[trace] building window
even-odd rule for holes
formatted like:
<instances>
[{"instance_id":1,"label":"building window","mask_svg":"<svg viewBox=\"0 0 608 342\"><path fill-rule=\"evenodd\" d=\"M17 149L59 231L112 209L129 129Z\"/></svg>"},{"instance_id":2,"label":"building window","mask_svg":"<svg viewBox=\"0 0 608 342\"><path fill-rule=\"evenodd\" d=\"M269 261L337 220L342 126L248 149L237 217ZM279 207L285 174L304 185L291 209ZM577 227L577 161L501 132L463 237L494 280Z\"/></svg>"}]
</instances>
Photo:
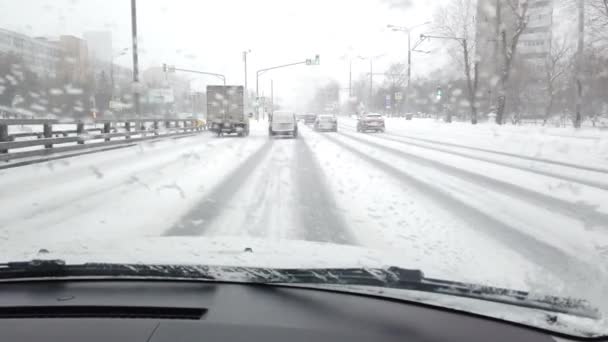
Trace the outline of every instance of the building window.
<instances>
[{"instance_id":1,"label":"building window","mask_svg":"<svg viewBox=\"0 0 608 342\"><path fill-rule=\"evenodd\" d=\"M18 48L22 49L23 47L24 40L22 38L14 37L13 38L13 45Z\"/></svg>"}]
</instances>

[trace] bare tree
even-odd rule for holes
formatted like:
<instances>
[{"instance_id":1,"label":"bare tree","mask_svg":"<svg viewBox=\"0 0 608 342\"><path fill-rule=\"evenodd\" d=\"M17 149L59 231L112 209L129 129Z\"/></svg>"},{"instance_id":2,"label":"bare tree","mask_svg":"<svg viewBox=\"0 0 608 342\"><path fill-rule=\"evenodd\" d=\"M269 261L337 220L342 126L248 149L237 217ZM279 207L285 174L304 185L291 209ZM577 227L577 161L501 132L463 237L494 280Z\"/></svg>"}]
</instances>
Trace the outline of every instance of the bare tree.
<instances>
[{"instance_id":1,"label":"bare tree","mask_svg":"<svg viewBox=\"0 0 608 342\"><path fill-rule=\"evenodd\" d=\"M496 124L502 124L505 111L507 96L507 85L511 73L514 60L515 60L519 39L526 28L528 23L528 0L496 0L496 16L498 31L498 35L497 40L499 43L502 60L502 69L499 76L499 80L497 92L498 94L498 100L496 120ZM503 10L512 18L511 25L504 21L502 16Z\"/></svg>"},{"instance_id":2,"label":"bare tree","mask_svg":"<svg viewBox=\"0 0 608 342\"><path fill-rule=\"evenodd\" d=\"M587 0L587 24L590 30L591 45L605 49L608 47L608 0Z\"/></svg>"},{"instance_id":3,"label":"bare tree","mask_svg":"<svg viewBox=\"0 0 608 342\"><path fill-rule=\"evenodd\" d=\"M404 86L407 82L407 65L403 63L395 63L390 65L388 69L385 73L386 80L392 87L397 88Z\"/></svg>"},{"instance_id":4,"label":"bare tree","mask_svg":"<svg viewBox=\"0 0 608 342\"><path fill-rule=\"evenodd\" d=\"M458 42L459 48L455 53L450 54L463 69L467 85L468 102L470 106L471 118L472 125L477 123L478 101L477 102L478 83L478 61L473 58L475 47L475 27L476 1L470 0L452 0L444 7L440 7L435 16L435 28L445 38L452 39Z\"/></svg>"},{"instance_id":5,"label":"bare tree","mask_svg":"<svg viewBox=\"0 0 608 342\"><path fill-rule=\"evenodd\" d=\"M401 91L404 86L408 83L408 76L407 72L408 68L406 64L402 63L394 63L389 66L385 74L386 93L382 96L390 96L391 102L391 109L394 115L395 111L400 111L401 108L399 107L401 103L396 97L396 92Z\"/></svg>"},{"instance_id":6,"label":"bare tree","mask_svg":"<svg viewBox=\"0 0 608 342\"><path fill-rule=\"evenodd\" d=\"M545 62L544 69L544 78L547 101L545 108L544 118L543 123L546 124L551 114L556 96L558 91L561 87L559 87L567 73L571 68L573 59L572 52L565 39L563 40L554 40L551 45L551 50Z\"/></svg>"}]
</instances>

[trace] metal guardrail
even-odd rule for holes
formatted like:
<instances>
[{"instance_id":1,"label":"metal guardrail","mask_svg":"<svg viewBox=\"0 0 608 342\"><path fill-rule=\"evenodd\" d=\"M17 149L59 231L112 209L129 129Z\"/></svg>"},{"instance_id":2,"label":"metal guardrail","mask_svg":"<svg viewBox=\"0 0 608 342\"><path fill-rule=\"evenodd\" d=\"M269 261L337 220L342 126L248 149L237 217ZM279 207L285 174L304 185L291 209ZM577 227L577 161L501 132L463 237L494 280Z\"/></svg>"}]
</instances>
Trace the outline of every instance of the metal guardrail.
<instances>
[{"instance_id":1,"label":"metal guardrail","mask_svg":"<svg viewBox=\"0 0 608 342\"><path fill-rule=\"evenodd\" d=\"M139 141L158 138L165 136L172 136L197 133L202 131L203 127L197 119L140 119L77 121L66 121L51 119L0 119L0 161L9 161L29 157L46 155L61 152L123 144L127 144ZM30 128L37 126L43 126L34 132L18 132L10 133L9 126L26 126ZM52 130L59 125L63 126L74 125L76 129L63 129ZM103 125L103 127L94 127L98 125Z\"/></svg>"}]
</instances>

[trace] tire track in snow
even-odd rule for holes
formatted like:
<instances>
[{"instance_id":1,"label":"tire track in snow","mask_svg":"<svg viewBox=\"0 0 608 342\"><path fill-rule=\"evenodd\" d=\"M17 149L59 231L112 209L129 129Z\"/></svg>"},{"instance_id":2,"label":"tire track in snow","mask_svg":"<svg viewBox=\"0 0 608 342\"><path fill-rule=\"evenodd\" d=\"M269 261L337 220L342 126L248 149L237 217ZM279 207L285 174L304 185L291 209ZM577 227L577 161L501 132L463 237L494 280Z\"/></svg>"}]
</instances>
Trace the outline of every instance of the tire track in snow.
<instances>
[{"instance_id":1,"label":"tire track in snow","mask_svg":"<svg viewBox=\"0 0 608 342\"><path fill-rule=\"evenodd\" d=\"M329 192L329 186L325 183L324 175L311 149L303 139L299 137L294 145L295 151L295 182L297 191L296 197L299 204L298 211L300 218L301 230L304 234L304 239L312 241L330 242L340 244L359 245L356 239L345 223L333 197Z\"/></svg>"},{"instance_id":2,"label":"tire track in snow","mask_svg":"<svg viewBox=\"0 0 608 342\"><path fill-rule=\"evenodd\" d=\"M448 193L432 185L419 180L403 171L383 161L373 157L338 139L325 134L324 137L347 151L356 155L373 166L393 177L405 185L431 198L435 202L449 212L455 212L464 220L468 222L474 227L478 227L479 232L484 234L513 250L532 262L548 270L557 278L567 281L572 281L570 277L564 277L570 270L576 270L578 276L587 279L589 274L593 274L592 266L571 256L563 251L551 245L527 235L497 219L459 200ZM491 232L487 227L492 227Z\"/></svg>"},{"instance_id":3,"label":"tire track in snow","mask_svg":"<svg viewBox=\"0 0 608 342\"><path fill-rule=\"evenodd\" d=\"M472 155L439 147L433 147L417 143L389 137L386 136L374 135L375 138L396 142L402 144L449 154L455 155L457 156L489 163L516 169L541 175L559 179L570 182L573 182L604 190L608 190L608 184L601 183L583 179L581 178L568 176L554 172L546 171L518 165L502 161ZM572 168L579 169L579 168L568 166ZM537 160L538 163L541 160ZM396 136L398 135L390 134Z\"/></svg>"},{"instance_id":4,"label":"tire track in snow","mask_svg":"<svg viewBox=\"0 0 608 342\"><path fill-rule=\"evenodd\" d=\"M224 181L215 186L208 196L198 205L180 219L177 224L165 232L162 236L192 236L204 234L207 228L211 226L213 222L222 212L230 202L238 191L248 179L254 169L259 166L264 157L270 150L272 146L272 141L266 141L256 152L251 155L234 170L226 176Z\"/></svg>"},{"instance_id":5,"label":"tire track in snow","mask_svg":"<svg viewBox=\"0 0 608 342\"><path fill-rule=\"evenodd\" d=\"M531 161L557 165L567 167L574 169L589 171L606 174L608 175L608 169L597 167L586 166L578 164L574 164L551 159L527 156L513 153L465 145L417 137L409 135L399 134L387 132L386 135L419 141L432 144L444 146L453 147L475 151L511 157ZM349 127L354 130L356 127L349 124L341 124L341 126Z\"/></svg>"},{"instance_id":6,"label":"tire track in snow","mask_svg":"<svg viewBox=\"0 0 608 342\"><path fill-rule=\"evenodd\" d=\"M401 157L416 163L420 165L430 167L436 170L452 175L480 186L484 186L491 189L498 190L505 194L509 194L536 204L540 207L550 210L557 210L562 213L584 223L586 227L605 227L608 222L608 215L597 211L592 206L581 203L572 203L549 196L506 182L476 173L468 171L434 160L415 155L401 150L364 139L348 133L340 133L343 137L360 142Z\"/></svg>"},{"instance_id":7,"label":"tire track in snow","mask_svg":"<svg viewBox=\"0 0 608 342\"><path fill-rule=\"evenodd\" d=\"M98 199L102 201L106 199L106 195L123 188L127 188L133 184L139 182L139 175L151 172L152 170L156 174L153 178L149 178L145 183L139 183L143 186L147 186L148 182L166 177L160 172L165 168L173 165L184 160L189 155L181 152L173 158L158 164L150 164L143 168L136 169L129 178L111 176L110 179L93 164L87 163L82 163L90 166L86 167L90 172L96 175L101 186L97 185L94 190L86 193L75 196L73 194L64 192L63 196L52 201L36 201L37 205L33 207L27 214L27 219L31 220L40 218L66 207L76 206L80 203L94 199ZM23 221L23 213L18 216L0 218L0 227L8 226L15 224L14 221ZM58 217L54 219L48 219L43 223L50 225L63 221L63 217ZM57 185L64 185L60 180L54 180ZM68 170L70 172L83 170L77 168ZM216 148L220 145L213 146Z\"/></svg>"}]
</instances>

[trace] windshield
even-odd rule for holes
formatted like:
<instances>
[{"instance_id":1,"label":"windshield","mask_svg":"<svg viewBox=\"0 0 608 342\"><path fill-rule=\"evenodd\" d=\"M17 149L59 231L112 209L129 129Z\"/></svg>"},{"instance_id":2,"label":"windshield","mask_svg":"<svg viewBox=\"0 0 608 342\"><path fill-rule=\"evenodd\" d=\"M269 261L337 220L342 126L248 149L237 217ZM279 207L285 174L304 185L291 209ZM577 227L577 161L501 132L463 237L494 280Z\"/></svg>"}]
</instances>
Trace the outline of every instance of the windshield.
<instances>
[{"instance_id":1,"label":"windshield","mask_svg":"<svg viewBox=\"0 0 608 342\"><path fill-rule=\"evenodd\" d=\"M323 268L342 267L381 268L391 266L421 270L426 277L519 290L543 295L582 299L605 314L608 310L608 14L605 0L481 0L245 1L152 0L148 1L0 0L0 256L4 262L46 258L77 262L236 265L258 267Z\"/></svg>"}]
</instances>

